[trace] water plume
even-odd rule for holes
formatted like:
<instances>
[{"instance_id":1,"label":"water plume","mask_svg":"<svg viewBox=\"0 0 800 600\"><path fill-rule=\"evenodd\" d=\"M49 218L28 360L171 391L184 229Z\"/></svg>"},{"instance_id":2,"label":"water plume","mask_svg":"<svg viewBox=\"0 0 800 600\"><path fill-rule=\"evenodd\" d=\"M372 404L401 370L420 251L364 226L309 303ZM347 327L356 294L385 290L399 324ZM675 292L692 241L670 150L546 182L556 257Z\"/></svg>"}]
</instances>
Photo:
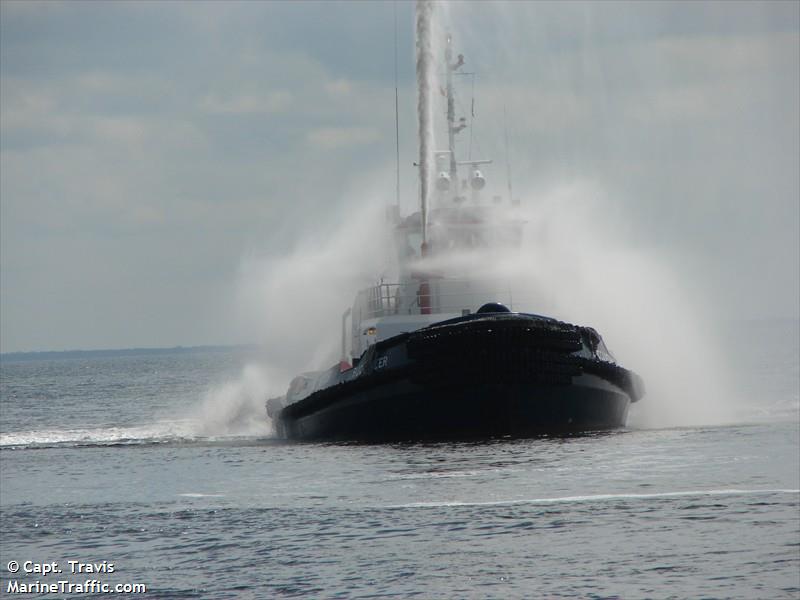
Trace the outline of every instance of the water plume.
<instances>
[{"instance_id":1,"label":"water plume","mask_svg":"<svg viewBox=\"0 0 800 600\"><path fill-rule=\"evenodd\" d=\"M419 159L420 195L422 210L422 235L423 241L427 241L427 208L429 200L432 179L434 140L433 98L432 91L435 86L434 79L434 61L432 40L433 30L433 12L434 6L432 0L418 0L416 4L416 64Z\"/></svg>"},{"instance_id":2,"label":"water plume","mask_svg":"<svg viewBox=\"0 0 800 600\"><path fill-rule=\"evenodd\" d=\"M265 436L270 434L271 430L269 422L265 417L265 401L268 395L281 393L270 383L279 378L270 376L267 365L248 364L243 369L239 378L213 387L206 392L199 405L193 409L190 416L192 434L202 437Z\"/></svg>"},{"instance_id":3,"label":"water plume","mask_svg":"<svg viewBox=\"0 0 800 600\"><path fill-rule=\"evenodd\" d=\"M647 383L648 396L631 411L631 424L651 427L721 423L733 421L735 400L729 384L731 380L711 324L716 314L705 304L710 303L708 286L689 278L679 247L647 245L648 233L641 228L643 203L633 198L629 176L617 161L627 131L610 127L619 120L616 100L621 93L605 75L626 71L639 74L640 61L614 52L614 48L603 46L604 23L591 5L562 7L515 3L465 4L437 3L437 26L453 33L454 43L481 77L478 95L481 124L474 133L495 158L503 156L503 111L510 105L516 164L527 165L513 188L522 202L521 215L527 222L522 253L462 253L429 267L462 276L509 281L515 307L598 328L622 364L641 373ZM484 31L497 26L508 32L507 46L487 46ZM490 175L486 198L508 183ZM652 188L635 193L649 193L657 203L665 194ZM594 52L615 57L616 63L607 63L593 57ZM625 168L641 177L641 163L632 162ZM648 96L649 89L629 92L636 98ZM569 145L579 138L580 152ZM630 138L636 139L637 129L630 129ZM547 23L557 26L551 34Z\"/></svg>"},{"instance_id":4,"label":"water plume","mask_svg":"<svg viewBox=\"0 0 800 600\"><path fill-rule=\"evenodd\" d=\"M477 69L490 88L489 105L481 105L483 123L502 141L501 110L509 101L517 162L528 181L514 182L528 226L520 254L460 254L443 261L431 258L431 268L472 277L500 278L513 283L514 309L549 314L566 321L598 328L622 364L642 374L649 393L630 413L633 426L660 427L722 423L733 420L728 374L712 337L702 286L692 285L669 252L657 252L643 245L633 217L628 222L623 215L642 210L631 199L622 207L617 193L626 182L611 176L625 171L618 155L626 129L605 124L610 116L629 115L622 108L612 113L618 91L607 84L603 68L621 69L619 62L609 65L592 59L592 19L585 18L586 6L570 9L584 26L584 40L573 41L570 26L554 6L528 5L523 14L538 17L535 28L519 22L513 24L519 41L537 49L535 57L509 45L504 56L490 56L488 47L475 44L481 30L492 23L447 22L448 4L419 0L416 5L416 60L420 193L423 203L431 196L437 91L435 57L445 24L471 64L497 64L504 74ZM375 283L384 273L384 257L370 250L386 248L380 202L351 204L341 224L321 238L313 233L299 240L293 249L276 257L250 256L240 272L238 313L248 330L258 332L278 380L285 382L300 371L322 368L335 360L340 339L341 315L358 288ZM546 18L558 18L563 47L550 52ZM459 5L458 13L486 10L487 4ZM508 11L511 5L492 5L494 12ZM527 131L531 139L519 139Z\"/></svg>"}]
</instances>

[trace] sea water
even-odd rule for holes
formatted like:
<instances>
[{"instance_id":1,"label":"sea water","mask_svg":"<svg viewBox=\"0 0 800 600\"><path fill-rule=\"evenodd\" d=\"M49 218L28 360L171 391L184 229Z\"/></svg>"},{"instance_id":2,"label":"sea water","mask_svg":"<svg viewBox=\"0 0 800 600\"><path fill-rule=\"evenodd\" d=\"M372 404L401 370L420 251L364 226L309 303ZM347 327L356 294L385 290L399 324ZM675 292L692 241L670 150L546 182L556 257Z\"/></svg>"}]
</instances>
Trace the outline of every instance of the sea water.
<instances>
[{"instance_id":1,"label":"sea water","mask_svg":"<svg viewBox=\"0 0 800 600\"><path fill-rule=\"evenodd\" d=\"M760 321L730 325L727 343L739 393L734 422L667 428L636 428L580 436L460 443L408 443L384 445L288 443L273 438L263 413L257 351L239 348L3 357L0 421L0 581L2 597L104 597L98 585L145 586L146 592L131 595L153 598L407 598L702 598L797 598L800 594L800 424L798 420L798 321Z\"/></svg>"}]
</instances>

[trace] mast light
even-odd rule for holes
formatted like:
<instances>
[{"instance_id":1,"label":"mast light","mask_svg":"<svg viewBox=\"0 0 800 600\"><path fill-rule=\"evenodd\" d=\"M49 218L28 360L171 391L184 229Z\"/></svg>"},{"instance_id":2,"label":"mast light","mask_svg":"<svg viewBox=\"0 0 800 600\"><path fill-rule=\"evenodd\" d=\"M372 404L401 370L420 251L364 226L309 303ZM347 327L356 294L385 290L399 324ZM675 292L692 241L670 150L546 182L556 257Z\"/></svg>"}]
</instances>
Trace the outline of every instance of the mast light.
<instances>
[{"instance_id":1,"label":"mast light","mask_svg":"<svg viewBox=\"0 0 800 600\"><path fill-rule=\"evenodd\" d=\"M472 174L470 182L473 190L480 190L484 188L486 183L485 178L482 173L479 169L475 169Z\"/></svg>"}]
</instances>

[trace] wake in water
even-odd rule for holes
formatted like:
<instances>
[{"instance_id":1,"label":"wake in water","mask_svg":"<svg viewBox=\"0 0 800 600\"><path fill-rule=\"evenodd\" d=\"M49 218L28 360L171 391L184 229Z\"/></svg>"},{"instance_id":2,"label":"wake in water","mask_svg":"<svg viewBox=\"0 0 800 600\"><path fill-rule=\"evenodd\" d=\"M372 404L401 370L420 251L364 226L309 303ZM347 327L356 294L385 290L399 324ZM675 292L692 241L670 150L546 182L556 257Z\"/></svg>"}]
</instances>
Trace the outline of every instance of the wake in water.
<instances>
[{"instance_id":1,"label":"wake in water","mask_svg":"<svg viewBox=\"0 0 800 600\"><path fill-rule=\"evenodd\" d=\"M187 441L194 439L192 431L180 422L161 422L156 424L127 427L102 427L79 429L51 429L6 433L0 434L0 448L43 448L57 446L96 446L135 445Z\"/></svg>"},{"instance_id":2,"label":"wake in water","mask_svg":"<svg viewBox=\"0 0 800 600\"><path fill-rule=\"evenodd\" d=\"M661 492L643 494L631 493L603 494L506 500L469 502L465 501L423 502L395 505L390 508L426 508L472 506L504 506L534 504L559 504L603 502L615 500L642 500L715 496L740 496L785 494L794 495L800 494L800 489L722 489Z\"/></svg>"},{"instance_id":3,"label":"wake in water","mask_svg":"<svg viewBox=\"0 0 800 600\"><path fill-rule=\"evenodd\" d=\"M239 378L213 387L204 393L196 403L180 411L178 415L169 418L157 419L152 423L132 426L103 426L63 429L47 429L6 433L0 434L0 448L41 448L57 446L119 446L201 442L222 442L240 440L264 439L272 436L271 424L266 415L264 403L271 389L267 368L253 364L244 366Z\"/></svg>"}]
</instances>

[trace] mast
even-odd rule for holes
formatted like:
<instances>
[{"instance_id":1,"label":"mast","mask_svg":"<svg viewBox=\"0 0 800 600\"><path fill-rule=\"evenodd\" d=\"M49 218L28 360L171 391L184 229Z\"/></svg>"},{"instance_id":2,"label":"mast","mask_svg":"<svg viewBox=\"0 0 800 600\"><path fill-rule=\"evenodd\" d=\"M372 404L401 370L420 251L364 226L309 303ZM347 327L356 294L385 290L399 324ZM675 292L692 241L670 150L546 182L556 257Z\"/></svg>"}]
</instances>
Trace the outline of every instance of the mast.
<instances>
[{"instance_id":1,"label":"mast","mask_svg":"<svg viewBox=\"0 0 800 600\"><path fill-rule=\"evenodd\" d=\"M421 223L422 241L420 251L423 259L428 255L427 211L433 165L433 102L432 93L433 81L432 24L433 2L429 0L417 0L416 9L416 41L417 61L416 66L418 94L419 148ZM427 278L422 276L418 292L418 300L421 314L431 314L430 286Z\"/></svg>"},{"instance_id":2,"label":"mast","mask_svg":"<svg viewBox=\"0 0 800 600\"><path fill-rule=\"evenodd\" d=\"M399 143L399 111L398 88L398 43L397 20L397 7L396 0L393 1L394 24L394 72L395 94L395 123L396 177L395 202L399 214L400 198L400 166Z\"/></svg>"},{"instance_id":3,"label":"mast","mask_svg":"<svg viewBox=\"0 0 800 600\"><path fill-rule=\"evenodd\" d=\"M431 24L432 20L433 4L431 0L417 0L416 9L416 67L418 94L418 101L417 105L419 132L419 156L420 192L422 244L421 252L424 257L427 253L427 212L430 189L433 157L432 147L433 141L433 110L432 105L433 65Z\"/></svg>"}]
</instances>

